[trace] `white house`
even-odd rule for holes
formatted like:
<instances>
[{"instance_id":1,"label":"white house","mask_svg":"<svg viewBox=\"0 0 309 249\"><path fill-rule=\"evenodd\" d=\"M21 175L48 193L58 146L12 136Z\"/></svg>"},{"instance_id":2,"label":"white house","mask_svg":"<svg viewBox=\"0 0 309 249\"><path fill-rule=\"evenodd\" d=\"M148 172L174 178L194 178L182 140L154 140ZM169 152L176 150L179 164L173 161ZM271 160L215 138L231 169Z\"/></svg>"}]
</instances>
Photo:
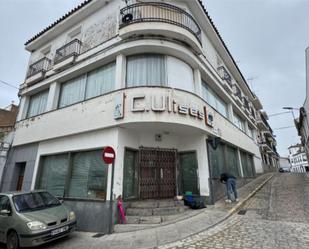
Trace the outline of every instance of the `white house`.
<instances>
[{"instance_id":1,"label":"white house","mask_svg":"<svg viewBox=\"0 0 309 249\"><path fill-rule=\"evenodd\" d=\"M14 190L20 165L25 165L23 189L46 189L55 195L64 199L65 203L73 208L82 220L79 224L79 229L91 231L106 231L111 189L111 167L102 162L102 149L107 146L113 147L116 153L113 198L122 195L125 201L145 199L172 198L188 191L203 197L207 203L213 203L225 194L224 186L217 181L221 172L229 172L237 176L239 187L263 172L261 156L257 139L257 113L262 107L258 97L253 94L201 2L197 0L131 1L113 0L87 0L26 42L26 50L31 53L26 78L20 89L21 101L12 152L7 166L6 177L12 181L3 186L3 190Z\"/></svg>"}]
</instances>

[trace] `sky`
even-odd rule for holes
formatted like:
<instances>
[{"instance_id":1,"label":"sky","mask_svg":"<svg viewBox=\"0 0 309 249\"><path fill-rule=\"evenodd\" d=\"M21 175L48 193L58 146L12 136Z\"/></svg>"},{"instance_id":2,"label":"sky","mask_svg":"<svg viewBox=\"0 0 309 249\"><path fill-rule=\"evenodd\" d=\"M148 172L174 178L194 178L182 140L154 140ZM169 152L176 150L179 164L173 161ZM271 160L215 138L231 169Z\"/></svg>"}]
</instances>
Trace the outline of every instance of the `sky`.
<instances>
[{"instance_id":1,"label":"sky","mask_svg":"<svg viewBox=\"0 0 309 249\"><path fill-rule=\"evenodd\" d=\"M309 38L308 34L309 26L308 16L309 0L203 0L205 6L242 73L247 80L252 89L260 99L266 112L270 115L269 122L274 131L278 143L277 149L282 157L288 154L287 147L300 141L293 123L292 113L270 116L274 114L285 112L282 107L288 106L298 108L302 105L305 99L305 50L309 45ZM17 87L24 81L29 54L24 48L24 43L33 36L83 1L84 0L0 0L0 108L9 105L12 101L19 102L17 95L18 90L3 83L8 83ZM297 117L299 111L295 109L294 113ZM279 129L283 127L290 127L285 129Z\"/></svg>"}]
</instances>

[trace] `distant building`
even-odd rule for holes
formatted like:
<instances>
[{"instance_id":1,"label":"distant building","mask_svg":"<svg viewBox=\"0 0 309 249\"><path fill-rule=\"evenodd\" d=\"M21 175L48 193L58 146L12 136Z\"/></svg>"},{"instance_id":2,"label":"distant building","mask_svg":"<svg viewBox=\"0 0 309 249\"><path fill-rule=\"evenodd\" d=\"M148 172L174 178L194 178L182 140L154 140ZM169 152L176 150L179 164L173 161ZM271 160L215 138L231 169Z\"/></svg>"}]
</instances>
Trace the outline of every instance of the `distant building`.
<instances>
[{"instance_id":1,"label":"distant building","mask_svg":"<svg viewBox=\"0 0 309 249\"><path fill-rule=\"evenodd\" d=\"M289 152L289 158L291 165L291 172L301 172L299 173L305 172L309 172L309 167L306 153L304 147L300 144L295 144L297 145L293 145L288 148Z\"/></svg>"},{"instance_id":2,"label":"distant building","mask_svg":"<svg viewBox=\"0 0 309 249\"><path fill-rule=\"evenodd\" d=\"M267 113L264 111L259 111L257 116L257 120L258 134L257 138L260 149L261 156L262 160L263 171L266 172L271 172L276 171L279 167L279 155L277 152L276 147L277 143L272 129L267 121L268 119Z\"/></svg>"},{"instance_id":3,"label":"distant building","mask_svg":"<svg viewBox=\"0 0 309 249\"><path fill-rule=\"evenodd\" d=\"M16 119L16 118L18 111L18 106L12 104L7 107L3 109L0 109L0 187L2 183L2 176L4 168L7 158L8 152L12 143L14 134L14 126Z\"/></svg>"}]
</instances>

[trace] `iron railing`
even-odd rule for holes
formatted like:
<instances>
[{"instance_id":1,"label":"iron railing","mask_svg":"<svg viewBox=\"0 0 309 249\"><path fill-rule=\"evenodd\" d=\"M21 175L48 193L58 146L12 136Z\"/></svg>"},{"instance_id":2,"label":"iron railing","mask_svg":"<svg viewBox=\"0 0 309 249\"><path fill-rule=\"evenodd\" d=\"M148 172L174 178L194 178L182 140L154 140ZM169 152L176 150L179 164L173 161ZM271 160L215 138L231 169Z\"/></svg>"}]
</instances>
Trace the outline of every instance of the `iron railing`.
<instances>
[{"instance_id":1,"label":"iron railing","mask_svg":"<svg viewBox=\"0 0 309 249\"><path fill-rule=\"evenodd\" d=\"M192 16L181 8L169 4L158 2L148 2L146 3L138 3L130 5L120 10L120 28L124 27L131 24L141 22L163 22L173 24L181 27L187 30L197 37L198 40L201 41L201 30L199 26Z\"/></svg>"},{"instance_id":2,"label":"iron railing","mask_svg":"<svg viewBox=\"0 0 309 249\"><path fill-rule=\"evenodd\" d=\"M77 39L74 39L60 48L56 50L56 52L54 62L56 64L72 56L76 56L80 54L81 46L81 41Z\"/></svg>"},{"instance_id":3,"label":"iron railing","mask_svg":"<svg viewBox=\"0 0 309 249\"><path fill-rule=\"evenodd\" d=\"M28 69L27 78L28 78L40 72L45 72L49 70L51 66L51 60L46 57L43 58L34 63L29 66L29 71Z\"/></svg>"},{"instance_id":4,"label":"iron railing","mask_svg":"<svg viewBox=\"0 0 309 249\"><path fill-rule=\"evenodd\" d=\"M217 69L219 73L221 78L223 79L221 80L225 80L232 89L232 78L231 76L224 66L219 66L221 67L217 67L219 68Z\"/></svg>"}]
</instances>

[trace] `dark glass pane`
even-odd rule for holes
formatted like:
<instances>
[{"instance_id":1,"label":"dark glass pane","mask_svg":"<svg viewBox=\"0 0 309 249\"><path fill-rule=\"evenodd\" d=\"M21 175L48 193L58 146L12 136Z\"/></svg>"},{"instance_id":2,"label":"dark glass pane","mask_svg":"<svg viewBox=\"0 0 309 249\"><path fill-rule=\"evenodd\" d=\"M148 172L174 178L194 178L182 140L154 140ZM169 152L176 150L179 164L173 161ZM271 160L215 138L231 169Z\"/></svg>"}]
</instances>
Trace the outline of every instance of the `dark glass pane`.
<instances>
[{"instance_id":1,"label":"dark glass pane","mask_svg":"<svg viewBox=\"0 0 309 249\"><path fill-rule=\"evenodd\" d=\"M123 198L126 199L130 198L137 197L137 190L138 176L136 166L136 152L131 150L126 150L125 152L124 165L124 171L123 190Z\"/></svg>"},{"instance_id":2,"label":"dark glass pane","mask_svg":"<svg viewBox=\"0 0 309 249\"><path fill-rule=\"evenodd\" d=\"M250 177L250 173L248 161L248 157L247 153L243 152L241 152L241 160L243 172L244 177Z\"/></svg>"},{"instance_id":3,"label":"dark glass pane","mask_svg":"<svg viewBox=\"0 0 309 249\"><path fill-rule=\"evenodd\" d=\"M106 190L107 178L108 166L102 161L101 150L97 150L95 151L81 152L73 154L72 167L72 174L70 184L69 193L69 197L89 198L93 198L106 199Z\"/></svg>"},{"instance_id":4,"label":"dark glass pane","mask_svg":"<svg viewBox=\"0 0 309 249\"><path fill-rule=\"evenodd\" d=\"M227 167L227 171L233 175L237 177L239 176L239 170L237 156L237 150L235 148L228 146L226 146L227 160L226 159Z\"/></svg>"},{"instance_id":5,"label":"dark glass pane","mask_svg":"<svg viewBox=\"0 0 309 249\"><path fill-rule=\"evenodd\" d=\"M43 189L47 191L56 196L64 197L65 185L65 181L68 171L68 154L60 154L62 155L57 155L47 156L42 159L41 171L41 175L38 187L39 189Z\"/></svg>"},{"instance_id":6,"label":"dark glass pane","mask_svg":"<svg viewBox=\"0 0 309 249\"><path fill-rule=\"evenodd\" d=\"M210 145L208 146L209 150L210 164L211 176L212 178L216 178L220 177L220 174L224 172L224 156L223 147L220 143L216 149L213 149Z\"/></svg>"},{"instance_id":7,"label":"dark glass pane","mask_svg":"<svg viewBox=\"0 0 309 249\"><path fill-rule=\"evenodd\" d=\"M195 152L191 152L187 153L182 153L179 155L180 159L180 165L181 185L183 195L186 191L190 191L194 194L199 194L198 186L197 167L198 169L197 157Z\"/></svg>"}]
</instances>

